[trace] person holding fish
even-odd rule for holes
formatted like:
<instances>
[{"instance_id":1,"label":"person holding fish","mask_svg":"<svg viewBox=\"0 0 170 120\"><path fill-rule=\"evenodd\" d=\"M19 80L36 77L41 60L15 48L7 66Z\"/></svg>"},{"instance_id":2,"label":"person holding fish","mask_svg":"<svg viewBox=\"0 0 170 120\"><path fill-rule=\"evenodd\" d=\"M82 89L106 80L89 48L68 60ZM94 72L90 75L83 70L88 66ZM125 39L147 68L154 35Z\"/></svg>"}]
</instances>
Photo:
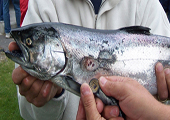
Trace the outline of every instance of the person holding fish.
<instances>
[{"instance_id":1,"label":"person holding fish","mask_svg":"<svg viewBox=\"0 0 170 120\"><path fill-rule=\"evenodd\" d=\"M70 1L50 0L29 0L28 10L25 17L23 22L23 26L34 23L51 22L59 22L81 26L89 28L111 30L129 26L145 26L151 28L151 33L165 36L170 37L170 26L167 18L165 13L158 0L147 0L143 1L139 0L101 0L96 8L96 0L74 0ZM116 106L104 106L100 99L96 98L96 102L97 106L93 106L88 109L88 105L95 105L94 99L88 86L83 84L81 88L81 98L79 106L78 115L77 113L78 103L80 98L56 85L50 81L43 81L37 78L32 76L23 70L20 66L16 66L13 72L12 78L15 84L17 84L18 96L20 110L21 116L25 119L59 119L66 120L70 119L72 120L76 119L76 113L77 115L77 119L86 119L90 120L95 118L88 118L88 116L93 117L98 110L98 115L102 114L103 117L107 119L117 117L119 114L119 108ZM113 76L111 77L107 77L107 82L102 82L106 84L101 84L103 77L100 78L99 81L101 88L106 95L114 97L118 100L121 109L127 117L136 119L140 116L144 118L149 117L148 115L158 114L157 110L160 108L165 108L167 111L168 107L160 103L154 98L152 96L146 89L139 84L133 80L129 78L118 78ZM168 68L164 69L161 63L157 63L155 70L156 71L158 94L160 100L162 101L168 99L170 86L170 71ZM9 50L11 51L20 49L15 42L11 42L9 46ZM121 85L114 88L110 88L119 80L120 80ZM31 40L27 38L26 43L31 46ZM152 108L154 109L154 113L149 114ZM87 104L89 103L85 101L89 99L91 103ZM128 99L132 100L132 102L128 102ZM122 97L127 97L127 99L120 98ZM165 117L169 117L165 113ZM114 92L109 93L109 90ZM144 109L146 112L142 113ZM119 92L120 88L123 89ZM91 113L89 116L89 110ZM110 84L110 87L107 85ZM107 86L108 88L104 88ZM93 112L91 111L96 110Z\"/></svg>"},{"instance_id":2,"label":"person holding fish","mask_svg":"<svg viewBox=\"0 0 170 120\"><path fill-rule=\"evenodd\" d=\"M123 77L114 76L110 76L108 77L101 77L99 80L100 85L102 89L108 96L112 96L116 98L119 102L120 107L124 112L126 115L126 119L129 120L168 120L170 117L170 106L168 105L163 104L158 101L142 86L139 83L132 79ZM102 114L99 114L100 109L95 106L97 106L92 92L88 84L84 83L81 87L81 97L79 105L79 107L76 120L103 120L107 119L112 120L123 120L123 118L119 117L117 117L119 113L119 109L113 108L110 107L112 106L105 106L104 110Z\"/></svg>"}]
</instances>

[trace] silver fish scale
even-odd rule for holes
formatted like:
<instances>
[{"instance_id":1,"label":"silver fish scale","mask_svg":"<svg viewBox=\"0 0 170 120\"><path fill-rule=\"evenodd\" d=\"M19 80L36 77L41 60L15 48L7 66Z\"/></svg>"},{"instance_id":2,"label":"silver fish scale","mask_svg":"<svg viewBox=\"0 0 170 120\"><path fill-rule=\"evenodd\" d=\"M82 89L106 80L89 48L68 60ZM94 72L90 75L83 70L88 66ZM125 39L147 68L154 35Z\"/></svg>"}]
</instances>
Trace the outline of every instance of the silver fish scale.
<instances>
[{"instance_id":1,"label":"silver fish scale","mask_svg":"<svg viewBox=\"0 0 170 120\"><path fill-rule=\"evenodd\" d=\"M114 34L110 33L92 32L87 31L83 30L74 30L69 28L65 29L60 28L60 34L61 40L65 46L66 52L70 56L72 67L69 71L67 70L64 71L63 74L67 74L71 71L72 74L77 82L81 84L85 82L89 83L92 78L98 78L103 75L116 75L121 76L130 77L136 80L141 84L147 89L148 89L151 94L157 94L157 89L155 73L154 69L155 65L158 61L162 62L170 60L170 49L168 48L169 44L169 38L152 35L135 34L131 34L124 32L118 32ZM90 62L92 64L86 64Z\"/></svg>"}]
</instances>

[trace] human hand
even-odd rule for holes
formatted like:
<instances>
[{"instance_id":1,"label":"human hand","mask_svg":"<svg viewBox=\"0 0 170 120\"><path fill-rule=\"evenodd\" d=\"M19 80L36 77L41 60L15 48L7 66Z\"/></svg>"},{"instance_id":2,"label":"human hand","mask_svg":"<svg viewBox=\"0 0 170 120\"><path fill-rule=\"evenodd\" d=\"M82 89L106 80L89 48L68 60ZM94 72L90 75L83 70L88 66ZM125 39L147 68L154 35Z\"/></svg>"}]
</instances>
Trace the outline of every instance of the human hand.
<instances>
[{"instance_id":1,"label":"human hand","mask_svg":"<svg viewBox=\"0 0 170 120\"><path fill-rule=\"evenodd\" d=\"M99 79L99 83L101 88L106 95L109 96L113 97L119 101L119 104L121 109L124 113L126 115L126 119L128 120L133 119L140 120L138 119L150 120L169 119L170 117L170 113L169 115L170 110L170 106L165 105L159 102L141 85L136 81L130 78L112 76L110 77L105 77L107 78L102 77ZM81 98L77 115L77 120L103 120L107 119L112 120L121 120L124 118L118 117L117 117L119 113L118 107L117 109L116 106L105 106L103 110L105 113L104 115L99 113L96 107L95 100L93 94L91 90L87 84L83 84L81 87ZM109 109L107 108L110 107L114 107L116 108ZM101 114L102 115L104 116L102 118Z\"/></svg>"},{"instance_id":2,"label":"human hand","mask_svg":"<svg viewBox=\"0 0 170 120\"><path fill-rule=\"evenodd\" d=\"M169 114L170 110L169 106L163 104L157 101L145 88L136 81L130 78L120 77L114 76L110 76L112 77L102 77L99 79L99 83L102 90L107 96L111 96L118 100L119 102L119 106L126 116L126 118L127 120L131 119L140 120L138 119L149 120L154 120L165 119L169 119L170 115Z\"/></svg>"},{"instance_id":3,"label":"human hand","mask_svg":"<svg viewBox=\"0 0 170 120\"><path fill-rule=\"evenodd\" d=\"M19 91L21 95L26 96L24 97L28 100L27 101L33 104L38 107L40 107L44 105L51 99L55 96L59 95L62 91L62 88L55 85L52 82L48 81L43 81L36 78L30 75L26 72L19 66L19 67L14 69L12 74L12 78L14 83L19 86ZM11 51L19 49L16 43L15 42L11 42L9 45L9 50Z\"/></svg>"},{"instance_id":4,"label":"human hand","mask_svg":"<svg viewBox=\"0 0 170 120\"><path fill-rule=\"evenodd\" d=\"M119 108L116 106L103 106L103 103L100 102L102 101L97 98L96 97L96 101L93 94L89 86L87 86L89 85L85 83L81 85L81 98L79 104L79 106L77 114L76 120L104 120L105 118L110 120L114 120L115 117L118 117L119 113ZM121 120L123 119L119 117L120 120Z\"/></svg>"},{"instance_id":5,"label":"human hand","mask_svg":"<svg viewBox=\"0 0 170 120\"><path fill-rule=\"evenodd\" d=\"M164 69L161 63L157 63L155 69L157 81L158 96L158 100L163 101L169 98L168 97L168 95L170 99L170 69L168 68L166 68Z\"/></svg>"}]
</instances>

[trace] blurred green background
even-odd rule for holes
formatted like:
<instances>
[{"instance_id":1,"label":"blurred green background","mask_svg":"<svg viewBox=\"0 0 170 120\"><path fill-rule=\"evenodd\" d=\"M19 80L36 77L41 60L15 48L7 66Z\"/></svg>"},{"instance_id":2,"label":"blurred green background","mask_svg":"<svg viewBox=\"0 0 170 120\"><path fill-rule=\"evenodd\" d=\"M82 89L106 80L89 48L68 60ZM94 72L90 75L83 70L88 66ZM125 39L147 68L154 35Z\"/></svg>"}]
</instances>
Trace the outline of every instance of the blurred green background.
<instances>
[{"instance_id":1,"label":"blurred green background","mask_svg":"<svg viewBox=\"0 0 170 120\"><path fill-rule=\"evenodd\" d=\"M14 68L14 62L9 59L5 57L4 53L0 53L0 120L23 120L20 115L19 111L17 95L16 89L16 85L13 83L12 78L12 72Z\"/></svg>"}]
</instances>

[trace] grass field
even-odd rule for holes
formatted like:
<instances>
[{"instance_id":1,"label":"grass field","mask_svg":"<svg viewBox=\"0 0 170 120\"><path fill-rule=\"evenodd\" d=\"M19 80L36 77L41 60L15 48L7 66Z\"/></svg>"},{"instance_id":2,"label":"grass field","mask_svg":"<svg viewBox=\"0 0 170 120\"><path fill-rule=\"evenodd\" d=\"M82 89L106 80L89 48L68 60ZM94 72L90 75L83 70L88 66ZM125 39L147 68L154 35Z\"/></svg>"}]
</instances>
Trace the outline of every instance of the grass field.
<instances>
[{"instance_id":1,"label":"grass field","mask_svg":"<svg viewBox=\"0 0 170 120\"><path fill-rule=\"evenodd\" d=\"M14 68L14 62L13 62L10 60L6 58L7 59L5 59L1 61L0 62L0 120L23 120L20 116L18 104L16 89L16 87L14 83L12 81L11 74L12 76L12 71Z\"/></svg>"}]
</instances>

